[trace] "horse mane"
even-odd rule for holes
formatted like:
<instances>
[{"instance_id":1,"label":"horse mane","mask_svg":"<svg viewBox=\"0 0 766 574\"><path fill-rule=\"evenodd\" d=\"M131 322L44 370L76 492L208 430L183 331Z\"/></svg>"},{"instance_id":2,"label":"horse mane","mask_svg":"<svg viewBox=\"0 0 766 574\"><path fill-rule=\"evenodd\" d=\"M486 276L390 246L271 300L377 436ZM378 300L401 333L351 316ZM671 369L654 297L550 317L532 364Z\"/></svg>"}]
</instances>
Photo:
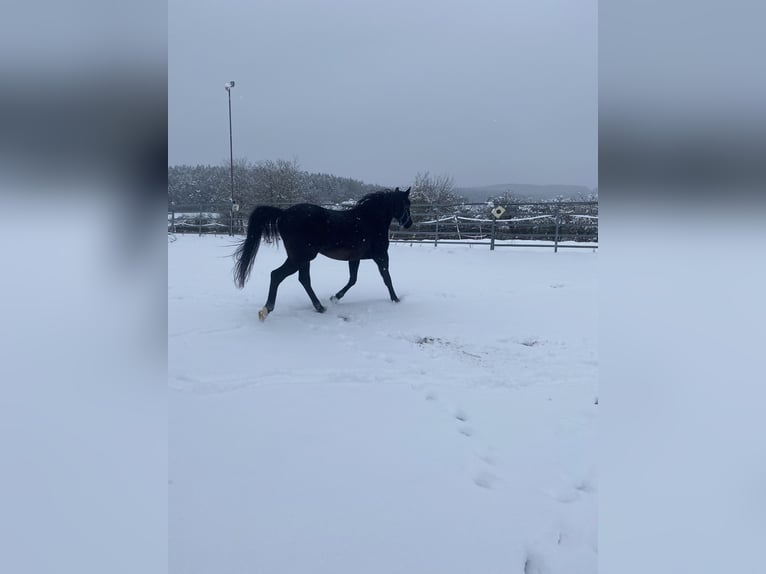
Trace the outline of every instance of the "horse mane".
<instances>
[{"instance_id":1,"label":"horse mane","mask_svg":"<svg viewBox=\"0 0 766 574\"><path fill-rule=\"evenodd\" d=\"M361 207L373 202L384 201L389 200L394 192L389 189L378 191L367 194L357 201L356 207Z\"/></svg>"}]
</instances>

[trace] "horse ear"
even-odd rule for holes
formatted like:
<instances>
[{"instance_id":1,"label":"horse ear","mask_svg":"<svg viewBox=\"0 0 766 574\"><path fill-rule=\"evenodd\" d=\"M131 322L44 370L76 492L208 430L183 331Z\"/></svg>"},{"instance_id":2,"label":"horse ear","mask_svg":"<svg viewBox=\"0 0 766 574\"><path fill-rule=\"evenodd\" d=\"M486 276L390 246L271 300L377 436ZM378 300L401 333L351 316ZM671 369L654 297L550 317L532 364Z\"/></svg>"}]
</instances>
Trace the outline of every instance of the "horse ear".
<instances>
[{"instance_id":1,"label":"horse ear","mask_svg":"<svg viewBox=\"0 0 766 574\"><path fill-rule=\"evenodd\" d=\"M404 192L408 195L410 194L411 186L405 191L407 192Z\"/></svg>"},{"instance_id":2,"label":"horse ear","mask_svg":"<svg viewBox=\"0 0 766 574\"><path fill-rule=\"evenodd\" d=\"M394 191L397 192L401 191L400 190L399 187L396 187Z\"/></svg>"}]
</instances>

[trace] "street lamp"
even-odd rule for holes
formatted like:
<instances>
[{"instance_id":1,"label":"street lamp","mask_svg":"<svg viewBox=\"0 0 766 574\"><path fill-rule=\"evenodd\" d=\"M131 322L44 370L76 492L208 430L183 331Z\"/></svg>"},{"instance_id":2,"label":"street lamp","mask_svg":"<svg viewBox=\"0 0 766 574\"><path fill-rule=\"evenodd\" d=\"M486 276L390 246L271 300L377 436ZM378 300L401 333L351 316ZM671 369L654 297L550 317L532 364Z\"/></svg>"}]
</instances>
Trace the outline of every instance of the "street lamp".
<instances>
[{"instance_id":1,"label":"street lamp","mask_svg":"<svg viewBox=\"0 0 766 574\"><path fill-rule=\"evenodd\" d=\"M234 204L234 189L233 166L233 146L232 131L231 108L231 90L235 85L235 81L230 81L225 84L225 88L228 94L229 127L230 129L230 173L231 185L230 208L230 225L229 236L233 235Z\"/></svg>"}]
</instances>

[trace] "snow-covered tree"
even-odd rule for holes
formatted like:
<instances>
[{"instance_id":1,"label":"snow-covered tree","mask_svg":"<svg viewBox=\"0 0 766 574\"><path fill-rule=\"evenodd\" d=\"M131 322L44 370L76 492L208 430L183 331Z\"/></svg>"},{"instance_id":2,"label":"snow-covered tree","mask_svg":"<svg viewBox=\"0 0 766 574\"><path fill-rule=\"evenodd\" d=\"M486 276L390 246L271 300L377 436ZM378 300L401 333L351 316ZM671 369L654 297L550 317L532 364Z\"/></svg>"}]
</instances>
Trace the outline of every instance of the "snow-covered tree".
<instances>
[{"instance_id":1,"label":"snow-covered tree","mask_svg":"<svg viewBox=\"0 0 766 574\"><path fill-rule=\"evenodd\" d=\"M413 184L410 198L413 204L426 204L430 206L441 205L445 205L459 202L461 198L454 192L454 182L453 177L445 174L434 176L427 172L418 173Z\"/></svg>"}]
</instances>

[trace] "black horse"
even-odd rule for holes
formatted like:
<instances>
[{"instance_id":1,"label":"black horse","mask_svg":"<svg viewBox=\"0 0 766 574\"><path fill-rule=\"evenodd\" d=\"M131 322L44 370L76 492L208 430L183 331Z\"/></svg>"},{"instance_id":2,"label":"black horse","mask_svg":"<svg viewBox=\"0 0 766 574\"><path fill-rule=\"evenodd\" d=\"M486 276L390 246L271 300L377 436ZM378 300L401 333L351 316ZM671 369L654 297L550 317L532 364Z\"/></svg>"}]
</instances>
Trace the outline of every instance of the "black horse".
<instances>
[{"instance_id":1,"label":"black horse","mask_svg":"<svg viewBox=\"0 0 766 574\"><path fill-rule=\"evenodd\" d=\"M358 201L355 207L343 211L329 210L313 204L300 204L284 209L268 206L256 207L250 215L247 236L235 253L234 281L239 288L243 287L249 275L262 238L269 244L282 238L288 259L271 273L271 280L266 305L258 312L261 322L274 309L277 290L283 279L297 271L299 280L318 312L324 312L325 308L314 293L310 278L310 262L320 253L328 257L349 262L350 277L348 283L330 299L334 301L340 300L356 281L360 260L371 259L375 261L392 300L398 302L388 269L388 232L392 218L396 219L405 228L411 227L409 189L401 192L398 187L393 191L382 191L369 194Z\"/></svg>"}]
</instances>

